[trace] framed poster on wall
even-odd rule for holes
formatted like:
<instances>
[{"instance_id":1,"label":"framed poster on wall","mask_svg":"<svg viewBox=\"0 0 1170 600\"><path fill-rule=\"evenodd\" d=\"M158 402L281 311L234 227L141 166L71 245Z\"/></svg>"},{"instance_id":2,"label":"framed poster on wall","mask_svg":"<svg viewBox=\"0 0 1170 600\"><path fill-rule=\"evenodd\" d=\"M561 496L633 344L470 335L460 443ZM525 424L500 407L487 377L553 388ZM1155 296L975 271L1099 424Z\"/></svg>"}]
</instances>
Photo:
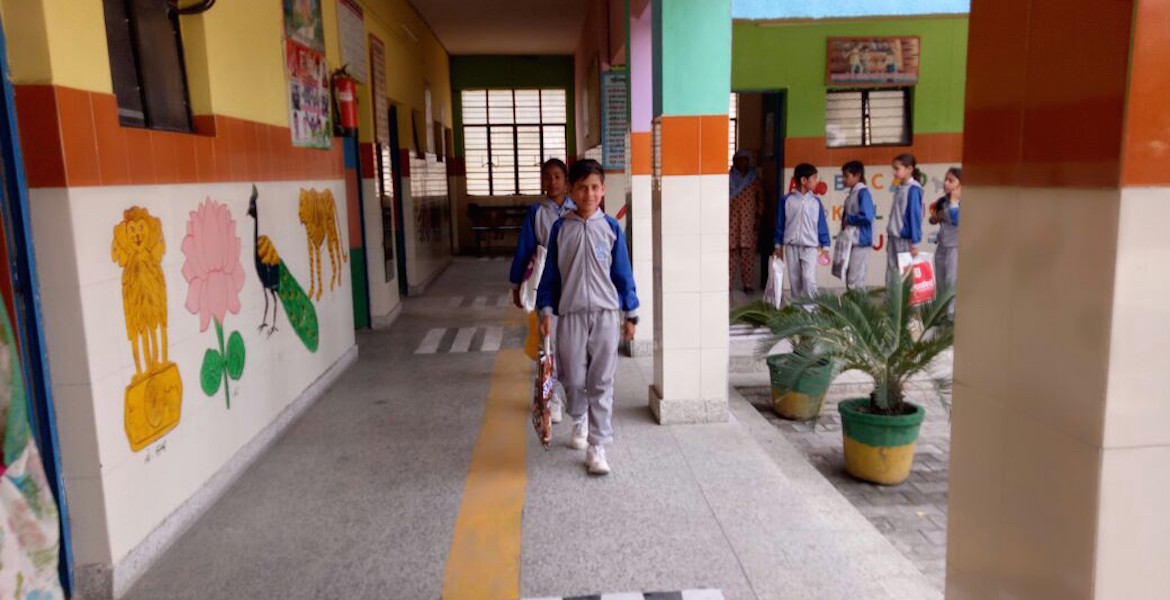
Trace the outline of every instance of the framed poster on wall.
<instances>
[{"instance_id":1,"label":"framed poster on wall","mask_svg":"<svg viewBox=\"0 0 1170 600\"><path fill-rule=\"evenodd\" d=\"M289 100L289 123L293 146L326 149L331 148L332 136L329 76L324 54L302 45L288 38L285 42L285 53Z\"/></svg>"},{"instance_id":2,"label":"framed poster on wall","mask_svg":"<svg viewBox=\"0 0 1170 600\"><path fill-rule=\"evenodd\" d=\"M896 36L892 37L828 37L827 62L827 85L832 86L907 86L918 83L921 45L920 38L916 36Z\"/></svg>"},{"instance_id":3,"label":"framed poster on wall","mask_svg":"<svg viewBox=\"0 0 1170 600\"><path fill-rule=\"evenodd\" d=\"M283 0L283 7L285 30L285 37L317 52L324 53L324 30L321 12L320 0Z\"/></svg>"}]
</instances>

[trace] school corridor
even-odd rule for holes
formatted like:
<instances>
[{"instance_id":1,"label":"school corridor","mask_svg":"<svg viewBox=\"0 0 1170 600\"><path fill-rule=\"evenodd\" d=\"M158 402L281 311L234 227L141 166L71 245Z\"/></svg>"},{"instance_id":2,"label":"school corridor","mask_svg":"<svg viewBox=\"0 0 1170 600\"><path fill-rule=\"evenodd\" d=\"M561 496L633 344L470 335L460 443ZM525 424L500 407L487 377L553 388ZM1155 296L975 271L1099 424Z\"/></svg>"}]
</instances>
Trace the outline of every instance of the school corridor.
<instances>
[{"instance_id":1,"label":"school corridor","mask_svg":"<svg viewBox=\"0 0 1170 600\"><path fill-rule=\"evenodd\" d=\"M569 422L557 425L552 446L544 451L532 430L529 411L533 364L522 352L521 311L495 302L507 291L507 262L458 259L425 295L407 299L404 315L389 329L358 335L359 359L128 592L128 599L277 598L433 598L456 599L585 597L613 593L682 592L685 599L846 598L930 599L942 595L748 403L733 395L730 421L717 425L656 426L645 400L653 363L623 356L618 372L610 477L588 476L582 451L568 449Z\"/></svg>"}]
</instances>

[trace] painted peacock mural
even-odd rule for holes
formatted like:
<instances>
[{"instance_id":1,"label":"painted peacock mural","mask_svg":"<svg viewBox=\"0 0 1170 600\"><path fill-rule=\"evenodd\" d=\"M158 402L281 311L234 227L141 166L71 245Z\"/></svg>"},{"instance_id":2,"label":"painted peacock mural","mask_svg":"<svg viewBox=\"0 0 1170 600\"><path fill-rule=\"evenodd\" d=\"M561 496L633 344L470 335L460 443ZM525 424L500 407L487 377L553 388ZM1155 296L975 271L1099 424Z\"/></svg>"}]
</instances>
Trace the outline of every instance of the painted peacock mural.
<instances>
[{"instance_id":1,"label":"painted peacock mural","mask_svg":"<svg viewBox=\"0 0 1170 600\"><path fill-rule=\"evenodd\" d=\"M316 352L319 344L319 329L317 315L312 302L286 266L274 244L268 236L259 234L259 217L257 203L258 189L253 185L247 214L254 219L254 259L257 275L264 289L265 311L259 330L263 332L267 328L269 336L277 330L276 323L279 306L283 305L289 323L298 336L310 352ZM268 319L268 304L272 305L271 323Z\"/></svg>"}]
</instances>

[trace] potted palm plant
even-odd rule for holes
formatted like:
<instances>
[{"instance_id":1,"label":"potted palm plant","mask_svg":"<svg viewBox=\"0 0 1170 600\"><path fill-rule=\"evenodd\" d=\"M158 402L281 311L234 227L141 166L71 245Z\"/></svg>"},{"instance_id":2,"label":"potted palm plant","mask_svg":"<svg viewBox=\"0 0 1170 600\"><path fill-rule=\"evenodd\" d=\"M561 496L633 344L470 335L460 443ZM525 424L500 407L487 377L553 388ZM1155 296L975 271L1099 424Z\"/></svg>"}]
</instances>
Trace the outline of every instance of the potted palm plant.
<instances>
[{"instance_id":1,"label":"potted palm plant","mask_svg":"<svg viewBox=\"0 0 1170 600\"><path fill-rule=\"evenodd\" d=\"M765 325L771 331L772 343L797 337L806 342L797 344L774 379L775 384L792 389L808 369L830 359L838 370L860 370L874 378L874 390L869 397L842 401L838 407L842 420L846 468L853 477L876 483L891 485L903 482L910 474L920 425L926 413L923 408L906 400L906 384L914 376L926 370L935 358L953 345L954 325L947 315L947 309L954 296L953 290L940 289L932 301L919 306L910 306L910 280L899 281L894 273L882 301L860 290L840 295L826 292L800 303L812 310L784 310L773 312Z\"/></svg>"},{"instance_id":2,"label":"potted palm plant","mask_svg":"<svg viewBox=\"0 0 1170 600\"><path fill-rule=\"evenodd\" d=\"M824 398L832 381L840 371L831 357L823 356L818 361L797 363L798 356L807 356L816 351L812 340L793 335L789 340L794 348L802 348L802 353L786 352L771 354L765 359L770 374L773 411L779 416L788 420L805 421L817 418L820 414ZM771 328L781 313L803 310L797 306L789 304L782 309L777 309L765 302L759 301L735 310L731 316L733 322L759 327ZM772 335L761 344L760 354L770 353L782 337L773 329Z\"/></svg>"}]
</instances>

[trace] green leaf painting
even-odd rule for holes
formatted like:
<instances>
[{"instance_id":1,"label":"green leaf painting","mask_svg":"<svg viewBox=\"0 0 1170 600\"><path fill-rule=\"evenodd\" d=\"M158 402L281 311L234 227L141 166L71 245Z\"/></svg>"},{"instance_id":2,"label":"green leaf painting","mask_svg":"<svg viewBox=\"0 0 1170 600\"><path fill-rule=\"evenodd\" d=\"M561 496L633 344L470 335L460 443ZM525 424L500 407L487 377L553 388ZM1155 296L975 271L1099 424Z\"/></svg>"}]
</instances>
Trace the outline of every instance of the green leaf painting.
<instances>
[{"instance_id":1,"label":"green leaf painting","mask_svg":"<svg viewBox=\"0 0 1170 600\"><path fill-rule=\"evenodd\" d=\"M206 351L201 369L201 385L204 392L209 396L216 395L222 382L224 389L226 406L230 409L231 401L230 382L239 380L244 370L246 354L243 340L239 332L232 332L225 346L223 327L217 319L215 323L219 350L213 348Z\"/></svg>"}]
</instances>

